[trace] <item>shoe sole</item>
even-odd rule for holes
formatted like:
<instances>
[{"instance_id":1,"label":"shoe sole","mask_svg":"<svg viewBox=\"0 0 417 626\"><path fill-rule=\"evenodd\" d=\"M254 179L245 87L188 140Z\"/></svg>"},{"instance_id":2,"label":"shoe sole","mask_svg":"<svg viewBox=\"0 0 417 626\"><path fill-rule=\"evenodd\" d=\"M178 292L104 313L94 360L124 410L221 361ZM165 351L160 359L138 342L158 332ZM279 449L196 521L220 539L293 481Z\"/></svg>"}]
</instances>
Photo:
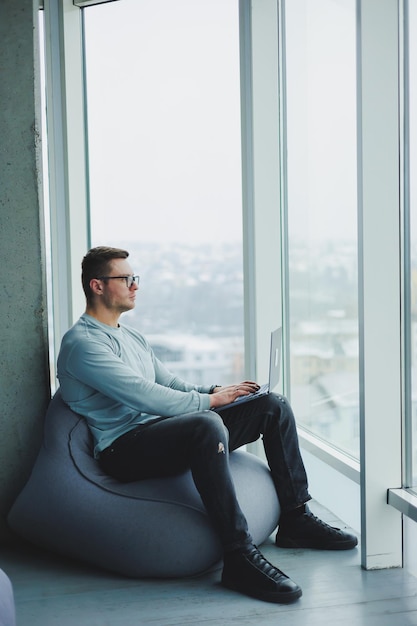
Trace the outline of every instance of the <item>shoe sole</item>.
<instances>
[{"instance_id":1,"label":"shoe sole","mask_svg":"<svg viewBox=\"0 0 417 626\"><path fill-rule=\"evenodd\" d=\"M281 548L306 549L329 550L347 550L352 549L357 546L358 542L352 540L344 542L338 542L326 544L327 545L319 544L315 545L306 543L296 542L298 541L282 538L276 540L276 545Z\"/></svg>"},{"instance_id":2,"label":"shoe sole","mask_svg":"<svg viewBox=\"0 0 417 626\"><path fill-rule=\"evenodd\" d=\"M302 590L299 588L292 592L283 593L262 591L257 591L252 588L247 588L243 585L239 585L233 582L222 579L221 583L225 587L234 591L236 591L253 598L269 602L287 604L294 602L302 596Z\"/></svg>"}]
</instances>

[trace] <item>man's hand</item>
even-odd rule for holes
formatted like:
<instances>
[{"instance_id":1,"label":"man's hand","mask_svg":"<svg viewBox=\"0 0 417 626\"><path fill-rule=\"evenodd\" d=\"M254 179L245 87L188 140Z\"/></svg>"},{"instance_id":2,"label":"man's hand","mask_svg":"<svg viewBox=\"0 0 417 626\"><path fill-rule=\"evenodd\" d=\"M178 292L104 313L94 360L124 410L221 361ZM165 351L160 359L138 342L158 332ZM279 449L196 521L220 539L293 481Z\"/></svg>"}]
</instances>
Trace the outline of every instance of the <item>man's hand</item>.
<instances>
[{"instance_id":1,"label":"man's hand","mask_svg":"<svg viewBox=\"0 0 417 626\"><path fill-rule=\"evenodd\" d=\"M234 401L237 397L251 394L259 390L259 385L253 381L245 381L238 384L222 387L216 387L210 396L210 408L219 408Z\"/></svg>"}]
</instances>

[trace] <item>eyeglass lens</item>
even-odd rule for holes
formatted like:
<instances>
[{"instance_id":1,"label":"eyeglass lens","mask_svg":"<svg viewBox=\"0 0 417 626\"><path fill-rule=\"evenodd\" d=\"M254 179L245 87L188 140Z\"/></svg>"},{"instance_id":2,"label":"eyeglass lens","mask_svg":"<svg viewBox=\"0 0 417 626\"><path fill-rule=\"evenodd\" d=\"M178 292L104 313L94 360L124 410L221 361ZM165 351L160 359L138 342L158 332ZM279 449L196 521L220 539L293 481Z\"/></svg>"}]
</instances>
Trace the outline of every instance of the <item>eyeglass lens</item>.
<instances>
[{"instance_id":1,"label":"eyeglass lens","mask_svg":"<svg viewBox=\"0 0 417 626\"><path fill-rule=\"evenodd\" d=\"M135 281L136 285L139 285L139 277L138 275L134 275L132 276L127 276L126 279L126 283L128 288L131 288L132 285Z\"/></svg>"}]
</instances>

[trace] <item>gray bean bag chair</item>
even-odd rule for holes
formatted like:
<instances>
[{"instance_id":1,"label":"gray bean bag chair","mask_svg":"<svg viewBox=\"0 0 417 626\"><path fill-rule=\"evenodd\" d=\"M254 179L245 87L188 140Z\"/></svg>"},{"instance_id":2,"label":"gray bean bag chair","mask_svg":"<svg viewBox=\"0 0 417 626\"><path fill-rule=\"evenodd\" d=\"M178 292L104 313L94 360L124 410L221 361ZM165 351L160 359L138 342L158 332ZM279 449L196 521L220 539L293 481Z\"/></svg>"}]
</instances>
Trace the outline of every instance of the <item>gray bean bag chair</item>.
<instances>
[{"instance_id":1,"label":"gray bean bag chair","mask_svg":"<svg viewBox=\"0 0 417 626\"><path fill-rule=\"evenodd\" d=\"M46 417L43 444L29 480L13 505L8 517L9 526L18 534L37 545L58 553L79 559L124 575L134 577L178 577L192 575L205 571L217 563L222 557L221 547L189 472L170 478L145 480L131 483L121 483L106 475L92 456L92 439L85 420L66 406L58 390L51 402ZM262 460L247 452L237 451L230 454L231 468L240 505L246 516L255 543L260 544L273 532L279 517L279 505L268 467Z\"/></svg>"},{"instance_id":2,"label":"gray bean bag chair","mask_svg":"<svg viewBox=\"0 0 417 626\"><path fill-rule=\"evenodd\" d=\"M3 570L0 569L0 626L15 626L16 622L13 589L10 580Z\"/></svg>"}]
</instances>

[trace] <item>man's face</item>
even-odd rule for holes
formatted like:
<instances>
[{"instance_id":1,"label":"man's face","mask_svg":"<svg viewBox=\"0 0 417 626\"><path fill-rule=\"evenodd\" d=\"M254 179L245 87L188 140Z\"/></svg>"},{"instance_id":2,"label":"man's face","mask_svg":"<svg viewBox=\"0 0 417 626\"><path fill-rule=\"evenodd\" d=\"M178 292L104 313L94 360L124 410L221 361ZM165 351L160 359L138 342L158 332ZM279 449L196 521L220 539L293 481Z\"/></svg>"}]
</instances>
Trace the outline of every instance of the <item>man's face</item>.
<instances>
[{"instance_id":1,"label":"man's face","mask_svg":"<svg viewBox=\"0 0 417 626\"><path fill-rule=\"evenodd\" d=\"M121 278L113 278L100 281L102 288L101 303L108 309L120 314L126 311L132 310L135 306L136 293L138 286L134 281L129 289L123 276L133 276L133 271L129 263L126 259L114 259L111 263L110 268L107 274L108 277L123 277Z\"/></svg>"}]
</instances>

